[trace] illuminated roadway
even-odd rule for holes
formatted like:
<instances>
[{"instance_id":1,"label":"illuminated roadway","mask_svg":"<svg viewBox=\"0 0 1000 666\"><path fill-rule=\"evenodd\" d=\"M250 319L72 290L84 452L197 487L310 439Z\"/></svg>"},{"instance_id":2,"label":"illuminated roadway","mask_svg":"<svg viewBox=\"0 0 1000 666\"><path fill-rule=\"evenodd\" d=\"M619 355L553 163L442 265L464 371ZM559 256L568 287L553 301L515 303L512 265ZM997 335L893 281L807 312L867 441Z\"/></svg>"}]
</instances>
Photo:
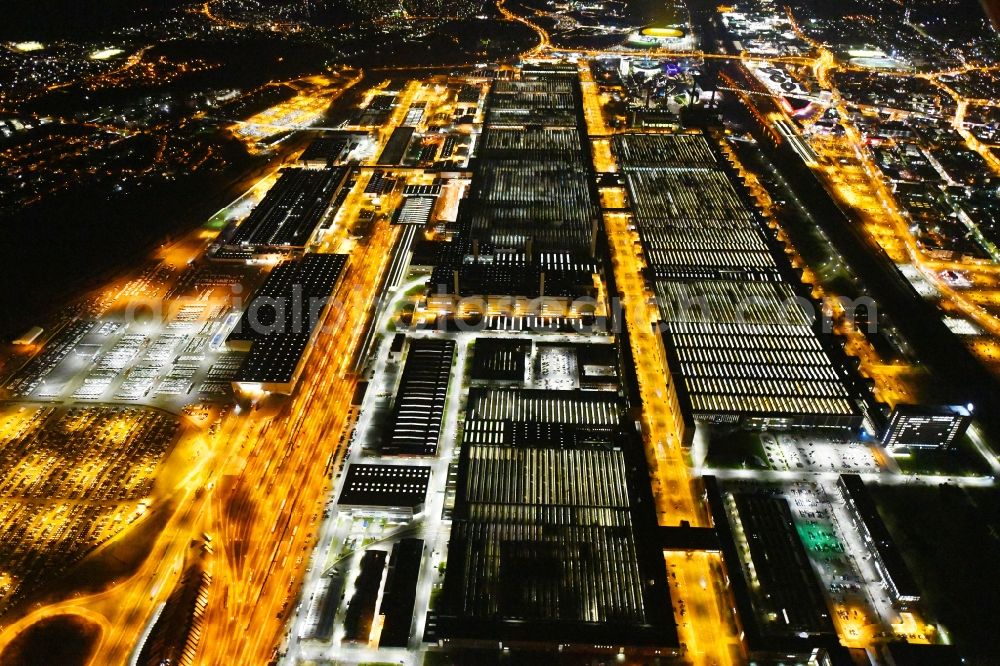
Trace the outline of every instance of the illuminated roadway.
<instances>
[{"instance_id":1,"label":"illuminated roadway","mask_svg":"<svg viewBox=\"0 0 1000 666\"><path fill-rule=\"evenodd\" d=\"M506 0L497 0L496 7L504 18L510 21L518 22L526 26L536 33L539 43L531 50L521 55L528 57L540 54L550 48L551 44L549 34L542 27L526 18L508 10L506 7Z\"/></svg>"},{"instance_id":2,"label":"illuminated roadway","mask_svg":"<svg viewBox=\"0 0 1000 666\"><path fill-rule=\"evenodd\" d=\"M680 443L679 425L673 421L670 408L665 404L668 399L667 372L661 344L650 325L653 315L647 302L646 290L635 248L636 239L628 227L625 214L611 213L604 216L615 274L623 304L642 401L643 434L660 524L677 525L683 519L696 526L706 524L706 519L692 491L689 472ZM732 664L730 649L739 642L726 631L726 624L720 621L721 609L729 606L717 593L715 577L710 569L708 557L689 557L682 555L669 557L669 562L677 568L680 588L671 579L671 592L675 605L675 614L681 639L688 648L688 656L693 663ZM709 581L705 588L690 585L690 580ZM688 613L681 615L677 603L684 601Z\"/></svg>"},{"instance_id":3,"label":"illuminated roadway","mask_svg":"<svg viewBox=\"0 0 1000 666\"><path fill-rule=\"evenodd\" d=\"M244 458L237 459L222 482L229 488L213 501L209 528L219 532L224 556L216 556L213 586L218 588L206 611L200 659L203 663L266 663L283 629L285 614L294 602L331 480L322 470L336 467L332 457L342 453L337 440L347 423L348 411L357 381L348 371L355 346L362 337L390 255L385 249L393 246L399 229L380 222L363 250L356 250L348 265L349 274L334 293L334 306L317 341L292 402L277 419L269 419L253 430Z\"/></svg>"},{"instance_id":4,"label":"illuminated roadway","mask_svg":"<svg viewBox=\"0 0 1000 666\"><path fill-rule=\"evenodd\" d=\"M844 138L862 164L869 178L869 184L896 236L903 241L908 259L941 294L967 317L995 336L1000 335L1000 320L963 294L957 291L940 278L940 272L945 269L962 270L969 267L962 262L946 262L931 260L921 251L907 221L902 215L891 191L871 157L863 139L854 126L844 102L830 79L830 73L835 70L868 72L862 68L837 61L831 50L809 38L796 22L792 11L788 7L787 14L798 37L809 43L818 54L813 63L813 73L818 83L833 92L833 106L837 111L845 131ZM953 99L957 106L952 124L970 149L981 155L994 172L1000 173L1000 161L964 127L964 119L970 100L965 99L951 88L940 81L939 77L972 71L986 71L994 68L966 66L959 69L912 75L927 80L942 90ZM850 188L839 186L831 180L833 168L819 167L827 180L831 181L845 200L850 201L853 193ZM994 274L1000 270L1000 266L991 266ZM779 109L786 121L787 116Z\"/></svg>"},{"instance_id":5,"label":"illuminated roadway","mask_svg":"<svg viewBox=\"0 0 1000 666\"><path fill-rule=\"evenodd\" d=\"M626 205L623 188L601 189L601 205L605 208L604 221L615 279L622 303L642 404L642 433L651 474L658 519L660 525L679 525L683 520L694 526L710 525L700 499L693 493L691 476L682 446L681 424L675 421L670 403L673 399L668 382L668 371L661 340L652 325L658 320L658 313L643 275L644 264L638 250L639 238L629 227L629 215L618 211ZM721 589L717 555L698 553L689 555L672 553L667 556L669 581L679 636L686 649L685 656L695 664L731 664L739 649L739 639L729 630L733 623L723 618L723 610L731 606ZM589 135L606 136L607 128L603 121L594 124L601 114L588 111L600 107L597 90L584 73L582 89ZM595 167L600 172L618 171L610 151L594 151Z\"/></svg>"},{"instance_id":6,"label":"illuminated roadway","mask_svg":"<svg viewBox=\"0 0 1000 666\"><path fill-rule=\"evenodd\" d=\"M187 563L198 556L204 535L210 535L213 554L205 556L205 567L212 576L197 654L198 664L264 664L272 658L302 579L338 455L344 454L338 439L347 425L357 378L348 370L357 345L363 338L386 270L400 231L383 220L374 224L371 233L355 248L336 287L293 397L267 400L249 413L231 410L214 436L186 428L171 457L185 459L185 475L169 488L158 487L154 511L167 511L171 514L140 567L126 579L114 581L105 591L44 606L6 627L0 637L0 649L23 628L44 617L66 613L90 616L103 630L92 663L123 664L142 646L136 644L157 608L168 599Z\"/></svg>"},{"instance_id":7,"label":"illuminated roadway","mask_svg":"<svg viewBox=\"0 0 1000 666\"><path fill-rule=\"evenodd\" d=\"M347 410L355 379L345 373L355 339L362 339L367 318L348 312L345 328L352 335L327 335L317 344L298 394L289 407L273 420L248 419L236 429L237 441L245 441L230 460L205 513L206 531L219 535L212 571L214 577L199 656L205 663L250 663L269 658L280 637L286 608L295 603L297 586L317 525L315 518L328 492L328 477L316 473L317 461L327 461L336 449L335 440L346 424ZM691 473L680 440L680 424L673 421L665 359L659 337L650 326L657 320L636 248L637 240L626 213L608 212L604 215L613 268L623 302L643 407L642 424L661 524L707 524L707 518L691 487ZM680 634L691 662L721 664L732 662L740 641L732 634L725 591L720 588L718 556L701 553L689 556L671 553L666 557ZM363 259L352 258L351 269L364 272L348 276L348 281L360 280L360 289L370 303L386 265L386 254L370 251L393 238L370 243ZM814 65L817 79L824 81L836 63L824 52L817 58L764 58L703 52L650 52L651 56L770 61ZM582 75L586 119L592 136L607 136L608 129L601 116L597 88L586 74ZM539 43L524 56L533 57L553 49L547 31L531 21L508 10L502 0L497 5L503 17L525 24L539 36ZM396 125L419 93L412 82L403 93L391 125ZM602 196L623 205L623 192L604 189ZM583 55L603 55L616 51L571 51ZM278 489L293 489L293 494L285 499ZM384 226L375 233L391 234ZM598 169L615 170L612 163Z\"/></svg>"},{"instance_id":8,"label":"illuminated roadway","mask_svg":"<svg viewBox=\"0 0 1000 666\"><path fill-rule=\"evenodd\" d=\"M197 655L198 664L263 664L271 658L296 595L329 486L335 456L341 454L338 439L347 422L356 379L347 371L356 345L362 338L389 259L399 230L382 221L352 254L293 397L281 405L262 404L259 411L229 414L213 438L201 432L187 432L172 455L191 459L185 476L168 489L157 491L168 499L153 509L173 512L138 571L104 591L44 606L4 629L0 639L0 649L21 629L44 617L67 613L90 616L104 629L93 663L126 664L155 609L169 597L188 559L198 556L202 533L210 535L214 554L206 557L206 567L212 578Z\"/></svg>"},{"instance_id":9,"label":"illuminated roadway","mask_svg":"<svg viewBox=\"0 0 1000 666\"><path fill-rule=\"evenodd\" d=\"M44 617L66 613L83 615L103 628L93 663L126 664L157 607L168 599L188 561L203 556L212 578L196 662L211 664L259 664L274 657L297 597L331 485L330 475L344 451L338 440L349 424L351 399L357 382L349 367L359 342L364 339L373 305L391 259L399 231L383 221L374 224L371 235L354 250L294 396L281 403L271 398L249 413L229 413L214 437L188 427L174 455L190 457L185 475L160 493L165 499L151 510L170 511L170 517L137 572L101 592L76 597L36 609L0 633L0 649L22 628ZM622 298L643 407L642 425L660 524L708 525L708 520L691 484L692 471L680 442L680 424L673 421L662 341L650 326L658 320L628 214L609 211L603 216L616 280ZM732 664L740 641L733 635L726 592L720 588L719 559L714 554L667 554L667 564L679 633L692 663ZM818 82L828 84L830 72L839 66L828 51L820 49L818 58L773 57L651 50L641 52L648 56L778 62L812 65ZM585 66L581 78L588 129L591 136L608 136L596 87ZM503 17L524 24L537 34L540 42L524 56L533 57L554 50L544 28L508 10L503 0L496 4ZM411 82L402 94L392 120L380 132L383 141L413 103L421 99L420 85ZM619 187L601 190L609 208L625 208L624 193ZM963 310L997 334L1000 328L992 317L985 322L979 307L969 302ZM957 97L956 128L979 153L962 124L968 101ZM567 49L567 53L585 55L640 54L632 51ZM597 161L598 171L616 171L610 151L603 151ZM202 533L210 535L213 555L199 555ZM794 473L773 472L775 481L800 477ZM848 142L860 147L860 136L848 133ZM200 10L215 21L207 1Z\"/></svg>"}]
</instances>

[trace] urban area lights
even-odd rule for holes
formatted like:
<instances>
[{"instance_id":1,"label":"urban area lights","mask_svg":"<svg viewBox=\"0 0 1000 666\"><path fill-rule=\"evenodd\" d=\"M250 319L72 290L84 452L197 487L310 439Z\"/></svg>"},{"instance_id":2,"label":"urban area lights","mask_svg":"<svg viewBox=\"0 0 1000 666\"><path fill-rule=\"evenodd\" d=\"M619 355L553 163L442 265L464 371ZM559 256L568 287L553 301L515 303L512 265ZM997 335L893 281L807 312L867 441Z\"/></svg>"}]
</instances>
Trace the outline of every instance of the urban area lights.
<instances>
[{"instance_id":1,"label":"urban area lights","mask_svg":"<svg viewBox=\"0 0 1000 666\"><path fill-rule=\"evenodd\" d=\"M12 36L0 51L11 84L0 95L4 210L31 209L70 187L116 183L109 207L186 174L240 196L117 278L25 331L3 350L0 388L0 663L29 655L54 663L62 642L89 664L449 663L546 658L633 664L847 663L861 655L877 664L989 662L1000 650L988 637L1000 610L957 568L951 591L940 569L960 556L990 575L998 456L998 262L1000 40L985 20L957 31L960 3L876 2L845 11L761 0L669 2L652 14L618 1L374 6L355 3L264 7L235 0L213 0L84 40ZM246 37L266 51L273 70L226 85L233 72L196 44L239 45ZM926 549L928 525L949 535L949 545ZM52 96L80 101L69 113Z\"/></svg>"}]
</instances>

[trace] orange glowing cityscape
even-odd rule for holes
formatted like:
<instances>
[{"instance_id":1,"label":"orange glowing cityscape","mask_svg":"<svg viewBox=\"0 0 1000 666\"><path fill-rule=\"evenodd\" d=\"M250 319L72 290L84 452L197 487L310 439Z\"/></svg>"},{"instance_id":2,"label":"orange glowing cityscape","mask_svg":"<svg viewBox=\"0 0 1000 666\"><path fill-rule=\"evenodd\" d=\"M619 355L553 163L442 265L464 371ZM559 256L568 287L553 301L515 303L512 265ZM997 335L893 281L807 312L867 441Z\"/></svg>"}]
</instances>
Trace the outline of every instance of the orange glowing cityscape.
<instances>
[{"instance_id":1,"label":"orange glowing cityscape","mask_svg":"<svg viewBox=\"0 0 1000 666\"><path fill-rule=\"evenodd\" d=\"M933 665L1000 663L1000 493L1000 35L977 0L874 0L867 2L544 0L220 0L156 3L117 0L84 8L68 0L14 1L0 36L0 210L6 234L0 293L0 665L249 665L354 666L698 664Z\"/></svg>"}]
</instances>

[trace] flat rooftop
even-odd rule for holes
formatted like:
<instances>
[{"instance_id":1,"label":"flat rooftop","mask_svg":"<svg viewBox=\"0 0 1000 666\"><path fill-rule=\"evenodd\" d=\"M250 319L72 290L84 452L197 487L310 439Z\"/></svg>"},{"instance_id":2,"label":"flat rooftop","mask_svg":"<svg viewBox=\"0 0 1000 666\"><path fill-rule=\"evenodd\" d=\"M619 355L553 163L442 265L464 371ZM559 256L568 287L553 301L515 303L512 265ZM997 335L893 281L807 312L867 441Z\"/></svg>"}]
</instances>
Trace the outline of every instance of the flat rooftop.
<instances>
[{"instance_id":1,"label":"flat rooftop","mask_svg":"<svg viewBox=\"0 0 1000 666\"><path fill-rule=\"evenodd\" d=\"M411 339L393 408L386 442L382 449L385 454L396 455L434 456L437 450L451 370L455 352L455 342L451 340L427 339Z\"/></svg>"},{"instance_id":2,"label":"flat rooftop","mask_svg":"<svg viewBox=\"0 0 1000 666\"><path fill-rule=\"evenodd\" d=\"M337 191L346 179L348 172L346 167L322 169L306 169L290 168L282 169L278 180L247 218L240 223L230 238L226 241L226 245L300 248L305 246L335 197Z\"/></svg>"},{"instance_id":3,"label":"flat rooftop","mask_svg":"<svg viewBox=\"0 0 1000 666\"><path fill-rule=\"evenodd\" d=\"M341 508L364 507L404 508L418 512L425 502L431 471L430 466L374 464L353 463L348 467L343 487L337 503Z\"/></svg>"},{"instance_id":4,"label":"flat rooftop","mask_svg":"<svg viewBox=\"0 0 1000 666\"><path fill-rule=\"evenodd\" d=\"M751 653L801 652L819 647L837 649L840 645L822 590L797 531L787 501L782 498L761 494L726 492L713 475L703 477L708 502L736 608ZM748 552L752 567L743 557Z\"/></svg>"},{"instance_id":5,"label":"flat rooftop","mask_svg":"<svg viewBox=\"0 0 1000 666\"><path fill-rule=\"evenodd\" d=\"M863 523L877 552L876 553L889 576L898 596L904 598L917 599L921 598L921 592L890 532L878 511L875 502L861 477L856 474L843 474L839 480L839 485L847 495L856 515Z\"/></svg>"},{"instance_id":6,"label":"flat rooftop","mask_svg":"<svg viewBox=\"0 0 1000 666\"><path fill-rule=\"evenodd\" d=\"M228 342L253 341L275 334L308 334L315 323L310 321L311 308L328 299L347 261L348 255L338 254L309 254L301 258L285 261L273 267L265 281L248 301L237 325L227 338ZM317 315L319 310L311 310Z\"/></svg>"},{"instance_id":7,"label":"flat rooftop","mask_svg":"<svg viewBox=\"0 0 1000 666\"><path fill-rule=\"evenodd\" d=\"M395 224L424 226L429 222L436 200L433 196L409 196L405 200L396 217Z\"/></svg>"},{"instance_id":8,"label":"flat rooftop","mask_svg":"<svg viewBox=\"0 0 1000 666\"><path fill-rule=\"evenodd\" d=\"M459 465L458 486L449 545L449 560L441 600L428 622L428 638L474 643L502 641L506 644L574 644L584 646L631 646L669 649L678 645L665 576L666 569L649 498L648 477L641 451L623 426L620 399L614 391L572 407L580 391L497 391L472 389Z\"/></svg>"},{"instance_id":9,"label":"flat rooftop","mask_svg":"<svg viewBox=\"0 0 1000 666\"><path fill-rule=\"evenodd\" d=\"M274 268L267 279L250 300L236 327L227 338L227 345L238 347L250 345L249 353L235 378L236 383L286 384L293 381L300 363L307 350L315 328L337 281L346 264L347 255L325 254L310 254L302 258L283 262Z\"/></svg>"},{"instance_id":10,"label":"flat rooftop","mask_svg":"<svg viewBox=\"0 0 1000 666\"><path fill-rule=\"evenodd\" d=\"M454 239L439 250L431 285L434 292L464 295L556 296L569 298L594 295L594 245L599 213L593 194L589 145L583 132L581 92L576 78L561 73L537 72L535 80L494 80L486 99L486 121L471 164L473 177L466 197L460 202ZM454 283L454 271L459 273L458 288Z\"/></svg>"},{"instance_id":11,"label":"flat rooftop","mask_svg":"<svg viewBox=\"0 0 1000 666\"><path fill-rule=\"evenodd\" d=\"M255 340L249 354L235 377L237 383L286 384L293 381L296 371L309 343L309 333L276 333Z\"/></svg>"},{"instance_id":12,"label":"flat rooftop","mask_svg":"<svg viewBox=\"0 0 1000 666\"><path fill-rule=\"evenodd\" d=\"M397 165L401 163L406 153L406 150L414 134L415 128L411 126L399 126L393 130L382 151L379 156L377 163L381 165Z\"/></svg>"},{"instance_id":13,"label":"flat rooftop","mask_svg":"<svg viewBox=\"0 0 1000 666\"><path fill-rule=\"evenodd\" d=\"M728 420L759 419L792 427L844 428L860 426L861 419L855 380L843 360L836 360L830 341L821 337L802 303L809 297L767 229L722 166L704 135L624 135L615 136L612 144L622 170L630 208L651 273L662 319L664 344L672 374L680 378L678 392L682 405L697 418Z\"/></svg>"},{"instance_id":14,"label":"flat rooftop","mask_svg":"<svg viewBox=\"0 0 1000 666\"><path fill-rule=\"evenodd\" d=\"M298 161L310 163L320 163L328 166L332 166L346 158L350 152L369 136L365 132L359 132L338 131L336 132L327 132L313 140L300 156Z\"/></svg>"},{"instance_id":15,"label":"flat rooftop","mask_svg":"<svg viewBox=\"0 0 1000 666\"><path fill-rule=\"evenodd\" d=\"M624 134L614 135L614 150L621 160L633 166L663 167L667 166L716 168L717 159L701 135Z\"/></svg>"},{"instance_id":16,"label":"flat rooftop","mask_svg":"<svg viewBox=\"0 0 1000 666\"><path fill-rule=\"evenodd\" d=\"M619 423L624 413L624 405L616 393L608 391L585 391L541 389L495 388L472 387L469 391L466 409L467 416L473 419L527 421L542 423L588 424L594 426L611 426Z\"/></svg>"},{"instance_id":17,"label":"flat rooftop","mask_svg":"<svg viewBox=\"0 0 1000 666\"><path fill-rule=\"evenodd\" d=\"M825 598L795 526L788 503L785 498L746 493L735 493L733 497L736 515L746 536L754 580L757 584L756 609L765 632L783 634L836 635Z\"/></svg>"},{"instance_id":18,"label":"flat rooftop","mask_svg":"<svg viewBox=\"0 0 1000 666\"><path fill-rule=\"evenodd\" d=\"M523 154L537 151L541 154L549 154L553 152L579 153L582 149L580 134L575 128L548 128L534 127L525 129L494 127L483 136L483 141L479 146L477 154L486 157L502 157L514 154Z\"/></svg>"},{"instance_id":19,"label":"flat rooftop","mask_svg":"<svg viewBox=\"0 0 1000 666\"><path fill-rule=\"evenodd\" d=\"M473 350L472 379L485 380L523 382L526 376L526 362L532 348L532 342L528 340L515 340L499 338L485 337L476 339Z\"/></svg>"}]
</instances>

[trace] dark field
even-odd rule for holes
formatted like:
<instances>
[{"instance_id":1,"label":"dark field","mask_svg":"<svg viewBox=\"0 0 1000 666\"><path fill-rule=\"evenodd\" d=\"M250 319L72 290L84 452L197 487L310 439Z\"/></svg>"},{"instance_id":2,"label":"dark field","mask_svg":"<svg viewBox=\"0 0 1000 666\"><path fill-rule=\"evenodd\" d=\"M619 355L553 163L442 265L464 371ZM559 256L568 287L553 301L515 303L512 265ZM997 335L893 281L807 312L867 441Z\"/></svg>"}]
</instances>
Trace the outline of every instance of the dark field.
<instances>
[{"instance_id":1,"label":"dark field","mask_svg":"<svg viewBox=\"0 0 1000 666\"><path fill-rule=\"evenodd\" d=\"M913 486L871 486L882 514L928 602L935 619L943 624L967 663L979 665L996 664L1000 658L1000 635L996 631L1000 610L1000 599L995 592L1000 570L1000 493L993 489Z\"/></svg>"},{"instance_id":2,"label":"dark field","mask_svg":"<svg viewBox=\"0 0 1000 666\"><path fill-rule=\"evenodd\" d=\"M58 615L35 623L17 635L0 656L0 662L6 666L85 666L89 660L101 632L97 625L80 617L72 615Z\"/></svg>"},{"instance_id":3,"label":"dark field","mask_svg":"<svg viewBox=\"0 0 1000 666\"><path fill-rule=\"evenodd\" d=\"M0 40L27 40L82 39L105 33L109 26L125 26L147 21L154 21L182 3L171 0L7 0L3 4L4 16L0 24Z\"/></svg>"}]
</instances>

